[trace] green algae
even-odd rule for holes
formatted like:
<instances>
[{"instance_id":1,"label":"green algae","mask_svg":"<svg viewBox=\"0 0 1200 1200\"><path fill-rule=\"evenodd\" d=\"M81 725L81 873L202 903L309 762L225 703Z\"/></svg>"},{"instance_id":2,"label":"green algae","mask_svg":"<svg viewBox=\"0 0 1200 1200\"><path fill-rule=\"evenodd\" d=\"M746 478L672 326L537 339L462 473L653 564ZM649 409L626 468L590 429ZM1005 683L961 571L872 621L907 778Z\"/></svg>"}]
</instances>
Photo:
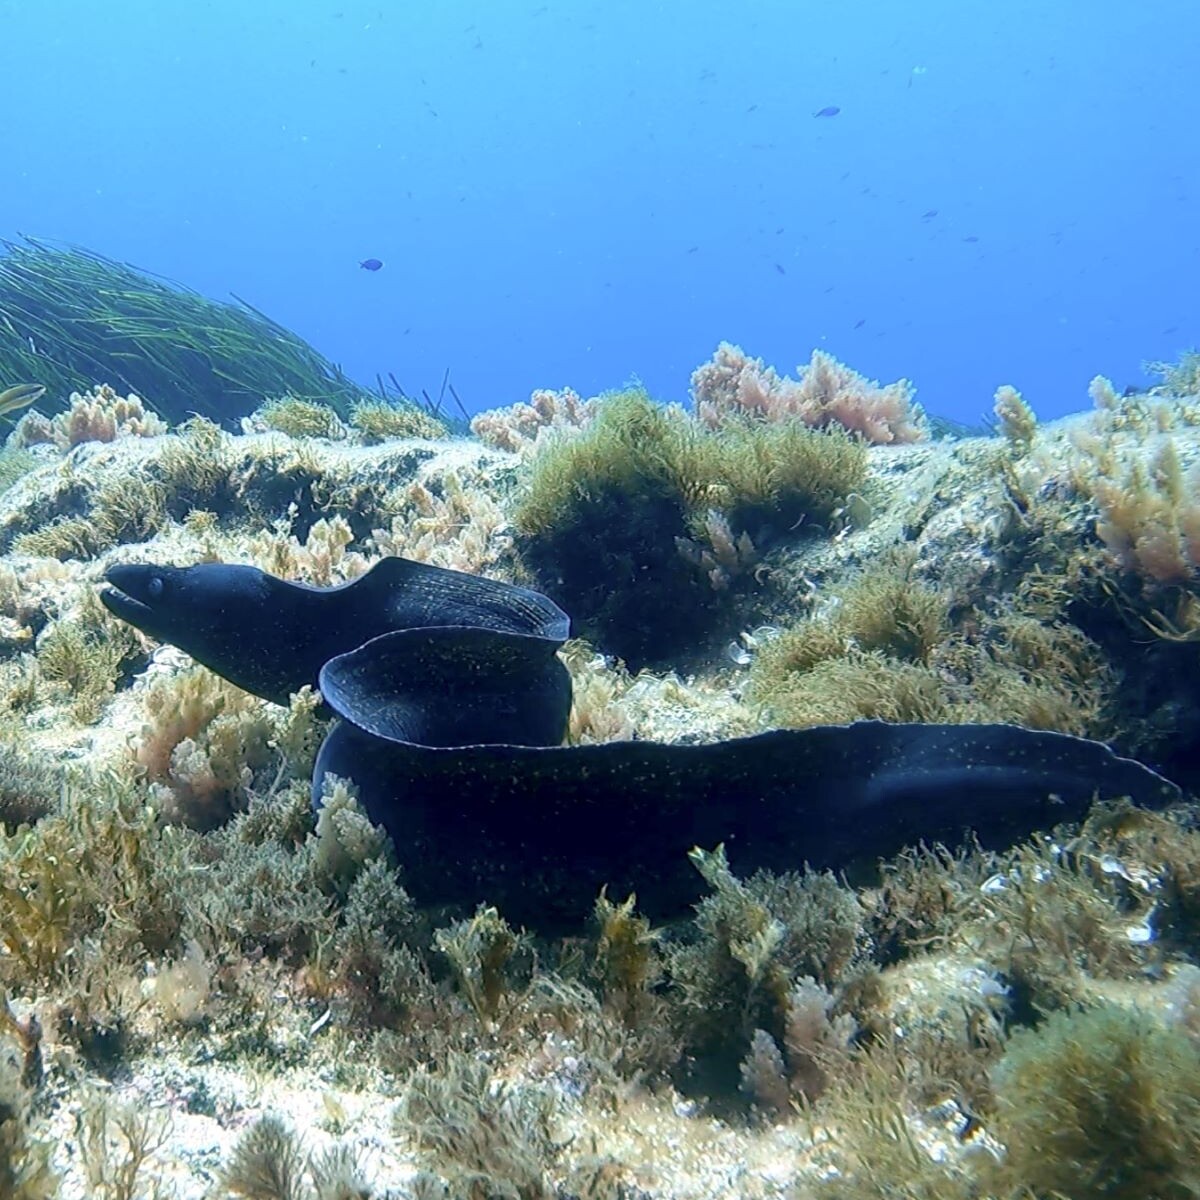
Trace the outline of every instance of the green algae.
<instances>
[{"instance_id":1,"label":"green algae","mask_svg":"<svg viewBox=\"0 0 1200 1200\"><path fill-rule=\"evenodd\" d=\"M629 1098L657 1093L683 1114L722 1115L721 1137L749 1162L775 1151L756 1111L781 1125L799 1189L806 1112L818 1117L843 1175L810 1184L819 1195L1028 1196L1062 1186L1015 1146L1023 1136L1013 1112L1029 1105L1020 1063L1057 1053L1046 1011L1070 1014L1110 993L1156 1003L1157 977L1200 947L1200 854L1189 816L1117 815L998 856L928 847L851 883L822 874L728 880L713 867L713 890L694 917L662 930L639 918L635 904L598 903L596 925L560 942L526 938L496 911L472 918L426 910L396 875L380 840L346 838L368 854L334 856L314 830L304 779L312 752L310 722L263 733L272 757L255 768L238 738L228 739L229 765L251 771L241 811L205 833L168 823L161 796L131 777L71 784L59 808L58 781L11 759L16 801L0 851L0 901L12 946L0 959L0 976L21 1005L41 1004L57 1018L52 1078L22 1100L22 1124L0 1126L22 1155L42 1142L50 1101L76 1085L64 1067L121 1080L169 1047L189 1056L198 1079L210 1061L273 1085L289 1073L401 1094L415 1076L456 1080L464 1057L486 1069L384 1137L388 1148L417 1146L426 1173L420 1194L467 1194L475 1178L532 1195L567 1184L579 1162L610 1166L585 1140L634 1125L642 1113ZM995 583L994 603L963 604L953 575L930 585L930 558L895 575L858 529L836 544L808 519L777 536L792 549L822 554L818 614L789 645L787 674L856 700L911 706L973 703L1051 725L1070 711L1096 722L1113 664L1137 678L1145 648L1125 625L1108 627L1101 644L1073 620L1086 606L1068 595L1045 621L1009 601L1062 529L1049 529L1037 552ZM166 520L123 525L117 539L197 555L225 552L250 530L261 537L298 493L282 454L257 466L255 507L247 504L238 443L206 423L152 481L165 489ZM941 970L969 951L983 977L1011 987L1011 1008L996 1017L1012 1051L991 1074L1004 1045L985 1041L961 1013L923 1029L898 999L915 977L937 992ZM70 691L79 613L52 611L43 647L67 708L86 695L103 723L136 699L131 739L144 746L145 695L126 691L129 657L98 672L99 687ZM996 1175L952 1141L944 1163L929 1156L924 1105L955 1102L1009 1152ZM165 978L195 939L212 974L195 1023L182 1023L137 991L142 980ZM676 489L679 537L696 539L699 505L720 501L729 520L785 519L753 469L742 477L746 506L738 511L728 491ZM859 1030L849 1041L788 1042L799 994L822 1031L846 1015ZM487 1140L526 1102L535 1137L504 1163ZM1038 1103L1071 1130L1083 1103L1046 1070ZM14 706L4 737L37 739L42 710ZM1126 930L1144 918L1142 878L1154 891L1153 942L1132 944ZM175 523L196 510L211 512L209 550ZM730 690L745 677L705 662L700 685ZM1114 1086L1096 1061L1076 1072L1106 1098ZM563 1104L585 1133L571 1146L555 1127ZM698 1137L709 1121L681 1114L672 1137ZM676 603L713 590L691 570ZM1082 1151L1067 1131L1041 1158ZM306 1195L319 1186L311 1165L296 1176ZM491 1130L469 1127L480 1113L496 1120ZM359 551L370 520L356 513ZM771 568L800 573L803 556ZM1174 1103L1159 1082L1145 1094ZM553 1120L538 1126L546 1095ZM517 466L494 487L503 496ZM903 1048L885 1043L899 1026ZM703 462L690 448L677 462Z\"/></svg>"},{"instance_id":2,"label":"green algae","mask_svg":"<svg viewBox=\"0 0 1200 1200\"><path fill-rule=\"evenodd\" d=\"M771 424L737 421L713 433L679 410L658 407L644 391L633 389L603 397L594 420L580 434L553 442L535 457L513 513L524 556L547 588L579 621L582 632L629 661L659 659L703 638L721 617L729 584L754 566L757 544L807 521L819 524L864 480L867 459L863 446L842 432L817 432L796 421Z\"/></svg>"},{"instance_id":3,"label":"green algae","mask_svg":"<svg viewBox=\"0 0 1200 1200\"><path fill-rule=\"evenodd\" d=\"M1002 1173L1038 1195L1068 1195L1080 1200L1142 1200L1151 1196L1164 1200L1183 1200L1200 1192L1200 1050L1181 1030L1168 1028L1146 1013L1105 1004L1095 1009L1056 1011L1039 1028L1015 1032L995 1073L997 1100L996 1131L1007 1148Z\"/></svg>"}]
</instances>

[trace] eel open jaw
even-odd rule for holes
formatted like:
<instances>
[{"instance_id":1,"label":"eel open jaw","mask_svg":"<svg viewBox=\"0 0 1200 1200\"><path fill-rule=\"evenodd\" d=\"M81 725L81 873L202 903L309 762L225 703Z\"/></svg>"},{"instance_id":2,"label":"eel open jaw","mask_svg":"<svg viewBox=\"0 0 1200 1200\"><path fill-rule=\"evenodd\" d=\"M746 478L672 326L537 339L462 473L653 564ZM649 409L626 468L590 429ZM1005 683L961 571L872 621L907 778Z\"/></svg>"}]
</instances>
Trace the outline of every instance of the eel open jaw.
<instances>
[{"instance_id":1,"label":"eel open jaw","mask_svg":"<svg viewBox=\"0 0 1200 1200\"><path fill-rule=\"evenodd\" d=\"M117 617L139 628L145 629L148 624L154 624L156 612L150 587L157 576L146 574L140 565L118 565L108 567L104 577L109 586L101 590L100 598L107 610Z\"/></svg>"}]
</instances>

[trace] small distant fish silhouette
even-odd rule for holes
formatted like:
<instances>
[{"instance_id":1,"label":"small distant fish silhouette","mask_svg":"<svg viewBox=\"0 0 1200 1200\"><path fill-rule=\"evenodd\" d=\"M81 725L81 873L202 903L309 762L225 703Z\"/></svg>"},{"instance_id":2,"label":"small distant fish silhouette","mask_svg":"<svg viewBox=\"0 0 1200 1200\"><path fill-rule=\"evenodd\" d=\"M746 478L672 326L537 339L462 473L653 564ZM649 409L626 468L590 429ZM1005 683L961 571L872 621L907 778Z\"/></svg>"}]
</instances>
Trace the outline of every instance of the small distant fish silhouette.
<instances>
[{"instance_id":1,"label":"small distant fish silhouette","mask_svg":"<svg viewBox=\"0 0 1200 1200\"><path fill-rule=\"evenodd\" d=\"M866 324L866 319L864 318L856 322L853 328L856 330L861 328Z\"/></svg>"},{"instance_id":2,"label":"small distant fish silhouette","mask_svg":"<svg viewBox=\"0 0 1200 1200\"><path fill-rule=\"evenodd\" d=\"M4 415L21 409L32 403L46 393L46 386L35 384L18 384L0 392L0 415Z\"/></svg>"},{"instance_id":3,"label":"small distant fish silhouette","mask_svg":"<svg viewBox=\"0 0 1200 1200\"><path fill-rule=\"evenodd\" d=\"M938 210L935 209L931 209L924 212L921 216L921 221L928 221L934 218L938 215Z\"/></svg>"},{"instance_id":4,"label":"small distant fish silhouette","mask_svg":"<svg viewBox=\"0 0 1200 1200\"><path fill-rule=\"evenodd\" d=\"M980 239L977 235L968 235L961 240L966 243L978 243Z\"/></svg>"},{"instance_id":5,"label":"small distant fish silhouette","mask_svg":"<svg viewBox=\"0 0 1200 1200\"><path fill-rule=\"evenodd\" d=\"M777 272L781 275L786 275L786 271L784 267L779 263L775 263L775 268Z\"/></svg>"},{"instance_id":6,"label":"small distant fish silhouette","mask_svg":"<svg viewBox=\"0 0 1200 1200\"><path fill-rule=\"evenodd\" d=\"M377 258L368 258L359 263L360 268L374 272L380 270L384 265L383 261Z\"/></svg>"},{"instance_id":7,"label":"small distant fish silhouette","mask_svg":"<svg viewBox=\"0 0 1200 1200\"><path fill-rule=\"evenodd\" d=\"M813 116L817 118L834 117L840 113L840 107L835 105L831 105L814 112Z\"/></svg>"}]
</instances>

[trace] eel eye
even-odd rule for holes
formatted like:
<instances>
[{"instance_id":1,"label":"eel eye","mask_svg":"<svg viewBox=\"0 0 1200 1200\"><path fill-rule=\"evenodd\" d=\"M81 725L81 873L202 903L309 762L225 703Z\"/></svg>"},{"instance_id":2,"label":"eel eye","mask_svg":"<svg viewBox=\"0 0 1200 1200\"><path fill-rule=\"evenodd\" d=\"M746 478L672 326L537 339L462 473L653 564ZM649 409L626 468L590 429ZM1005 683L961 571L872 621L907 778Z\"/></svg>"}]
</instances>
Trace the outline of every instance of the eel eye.
<instances>
[{"instance_id":1,"label":"eel eye","mask_svg":"<svg viewBox=\"0 0 1200 1200\"><path fill-rule=\"evenodd\" d=\"M161 576L152 576L147 585L147 594L152 599L156 599L160 598L164 590L164 582Z\"/></svg>"}]
</instances>

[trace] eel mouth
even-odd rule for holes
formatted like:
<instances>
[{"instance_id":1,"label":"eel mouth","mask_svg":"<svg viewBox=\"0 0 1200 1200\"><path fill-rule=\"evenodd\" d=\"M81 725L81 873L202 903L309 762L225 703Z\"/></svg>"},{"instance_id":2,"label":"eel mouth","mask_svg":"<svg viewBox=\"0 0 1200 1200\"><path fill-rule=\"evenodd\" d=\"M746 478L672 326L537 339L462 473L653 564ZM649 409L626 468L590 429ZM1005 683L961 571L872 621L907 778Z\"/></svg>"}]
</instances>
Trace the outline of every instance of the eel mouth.
<instances>
[{"instance_id":1,"label":"eel mouth","mask_svg":"<svg viewBox=\"0 0 1200 1200\"><path fill-rule=\"evenodd\" d=\"M152 602L162 591L162 579L156 575L147 573L137 565L114 565L105 572L104 579L109 586L100 590L100 600L107 610L115 616L141 629L156 623L156 610Z\"/></svg>"},{"instance_id":2,"label":"eel mouth","mask_svg":"<svg viewBox=\"0 0 1200 1200\"><path fill-rule=\"evenodd\" d=\"M115 616L138 627L152 617L153 611L150 607L121 590L113 588L106 588L100 591L100 600L107 610Z\"/></svg>"}]
</instances>

